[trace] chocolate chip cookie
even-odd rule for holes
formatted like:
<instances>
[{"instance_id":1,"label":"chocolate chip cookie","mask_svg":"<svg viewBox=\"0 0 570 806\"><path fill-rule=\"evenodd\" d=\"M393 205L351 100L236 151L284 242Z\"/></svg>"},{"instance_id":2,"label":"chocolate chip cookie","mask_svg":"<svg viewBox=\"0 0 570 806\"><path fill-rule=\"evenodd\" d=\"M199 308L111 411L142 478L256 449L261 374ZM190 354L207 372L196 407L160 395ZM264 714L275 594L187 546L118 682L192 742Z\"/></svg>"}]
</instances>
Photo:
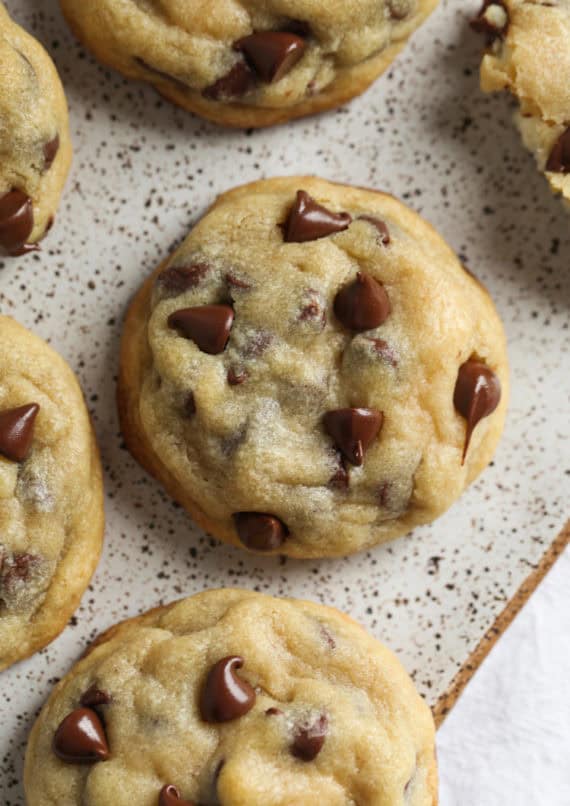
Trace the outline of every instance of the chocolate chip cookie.
<instances>
[{"instance_id":1,"label":"chocolate chip cookie","mask_svg":"<svg viewBox=\"0 0 570 806\"><path fill-rule=\"evenodd\" d=\"M305 177L259 181L224 194L177 250L142 288L128 313L123 339L119 400L124 437L131 452L206 529L224 541L253 550L303 557L345 555L391 539L442 514L490 461L503 426L507 400L508 375L504 331L488 293L464 268L439 235L417 215L391 196Z\"/></svg>"},{"instance_id":2,"label":"chocolate chip cookie","mask_svg":"<svg viewBox=\"0 0 570 806\"><path fill-rule=\"evenodd\" d=\"M6 316L0 316L0 670L47 645L58 635L74 612L96 566L102 544L103 520L101 469L88 414L77 381L67 364L43 341Z\"/></svg>"},{"instance_id":3,"label":"chocolate chip cookie","mask_svg":"<svg viewBox=\"0 0 570 806\"><path fill-rule=\"evenodd\" d=\"M21 255L37 249L37 242L43 238L52 226L71 161L71 147L66 100L55 66L41 45L10 19L4 7L0 1L0 70L2 77L0 88L0 254Z\"/></svg>"},{"instance_id":4,"label":"chocolate chip cookie","mask_svg":"<svg viewBox=\"0 0 570 806\"><path fill-rule=\"evenodd\" d=\"M165 97L193 112L221 124L243 127L265 126L332 108L363 92L390 64L416 28L421 24L437 4L437 0L317 0L216 0L189 3L185 0L121 0L60 0L64 14L78 37L103 61L126 75L152 83Z\"/></svg>"},{"instance_id":5,"label":"chocolate chip cookie","mask_svg":"<svg viewBox=\"0 0 570 806\"><path fill-rule=\"evenodd\" d=\"M224 589L206 592L155 610L112 628L56 687L32 730L26 755L25 786L28 806L182 806L217 803L226 806L314 806L317 802L331 806L435 806L438 800L433 718L403 668L391 652L340 611L309 602L273 598L249 591Z\"/></svg>"},{"instance_id":6,"label":"chocolate chip cookie","mask_svg":"<svg viewBox=\"0 0 570 806\"><path fill-rule=\"evenodd\" d=\"M493 92L507 89L520 101L515 120L525 144L534 155L539 167L545 174L553 191L561 195L566 203L570 200L570 0L502 0L485 0L483 7L472 23L474 28L487 36L489 47L483 59L481 71L481 84L484 91Z\"/></svg>"}]
</instances>

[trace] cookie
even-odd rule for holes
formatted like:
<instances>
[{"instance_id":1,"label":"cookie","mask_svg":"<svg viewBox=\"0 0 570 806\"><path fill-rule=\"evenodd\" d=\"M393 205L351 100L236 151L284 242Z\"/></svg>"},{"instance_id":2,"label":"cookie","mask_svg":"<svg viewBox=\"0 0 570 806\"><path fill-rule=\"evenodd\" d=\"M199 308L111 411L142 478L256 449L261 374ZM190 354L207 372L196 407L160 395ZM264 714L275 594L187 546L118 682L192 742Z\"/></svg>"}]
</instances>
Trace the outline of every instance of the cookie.
<instances>
[{"instance_id":1,"label":"cookie","mask_svg":"<svg viewBox=\"0 0 570 806\"><path fill-rule=\"evenodd\" d=\"M78 383L68 365L43 341L6 316L0 316L0 670L46 646L59 634L75 610L98 561L103 537L103 511L101 469L90 421Z\"/></svg>"},{"instance_id":2,"label":"cookie","mask_svg":"<svg viewBox=\"0 0 570 806\"><path fill-rule=\"evenodd\" d=\"M481 86L485 92L495 92L507 89L517 98L519 105L515 120L527 148L534 154L540 170L544 172L554 193L561 194L567 204L570 200L570 66L570 0L501 0L497 2L486 1L481 11L472 24L475 29L488 37L489 47L483 59L481 70Z\"/></svg>"},{"instance_id":3,"label":"cookie","mask_svg":"<svg viewBox=\"0 0 570 806\"><path fill-rule=\"evenodd\" d=\"M52 227L71 161L71 144L66 100L60 80L51 58L39 43L11 20L0 1L0 70L3 78L0 87L0 254L21 255L37 249L36 245Z\"/></svg>"},{"instance_id":4,"label":"cookie","mask_svg":"<svg viewBox=\"0 0 570 806\"><path fill-rule=\"evenodd\" d=\"M433 718L403 668L391 652L340 611L309 602L275 598L248 591L224 589L206 592L151 611L110 629L56 687L32 730L26 755L25 786L28 806L132 806L177 806L218 803L227 806L299 806L360 804L366 806L433 806L438 802Z\"/></svg>"},{"instance_id":5,"label":"cookie","mask_svg":"<svg viewBox=\"0 0 570 806\"><path fill-rule=\"evenodd\" d=\"M340 105L363 91L389 66L413 32L437 5L437 0L315 0L223 0L190 3L179 0L148 0L144 4L133 0L60 0L65 16L79 39L102 61L129 77L152 83L165 97L190 111L221 124L240 127L261 127L315 113Z\"/></svg>"},{"instance_id":6,"label":"cookie","mask_svg":"<svg viewBox=\"0 0 570 806\"><path fill-rule=\"evenodd\" d=\"M461 265L456 256L431 227L398 200L383 194L305 176L260 181L223 194L175 253L140 290L129 311L124 329L118 404L128 449L207 530L223 541L249 549L303 557L345 555L391 539L442 514L491 460L504 422L509 382L504 331L488 293Z\"/></svg>"}]
</instances>

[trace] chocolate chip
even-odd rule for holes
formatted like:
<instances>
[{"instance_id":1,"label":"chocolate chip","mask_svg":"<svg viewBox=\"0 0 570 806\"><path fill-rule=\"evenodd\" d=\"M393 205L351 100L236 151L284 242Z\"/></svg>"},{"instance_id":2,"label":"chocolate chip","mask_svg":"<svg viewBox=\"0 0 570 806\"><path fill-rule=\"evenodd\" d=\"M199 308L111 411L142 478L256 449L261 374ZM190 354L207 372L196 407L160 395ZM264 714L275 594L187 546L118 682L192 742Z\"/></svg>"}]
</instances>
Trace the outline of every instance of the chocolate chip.
<instances>
[{"instance_id":1,"label":"chocolate chip","mask_svg":"<svg viewBox=\"0 0 570 806\"><path fill-rule=\"evenodd\" d=\"M109 748L102 723L96 712L89 708L78 708L69 714L58 727L53 740L53 749L58 758L67 763L78 764L91 764L108 759L110 754Z\"/></svg>"},{"instance_id":2,"label":"chocolate chip","mask_svg":"<svg viewBox=\"0 0 570 806\"><path fill-rule=\"evenodd\" d=\"M551 152L545 169L550 172L563 173L563 174L570 173L570 126L560 137L555 144Z\"/></svg>"},{"instance_id":3,"label":"chocolate chip","mask_svg":"<svg viewBox=\"0 0 570 806\"><path fill-rule=\"evenodd\" d=\"M200 350L208 354L215 355L224 351L228 341L234 318L234 311L230 305L207 305L178 310L168 317L168 326L176 330L186 338L194 341Z\"/></svg>"},{"instance_id":4,"label":"chocolate chip","mask_svg":"<svg viewBox=\"0 0 570 806\"><path fill-rule=\"evenodd\" d=\"M352 217L347 213L335 213L320 205L306 191L298 190L296 200L283 227L285 243L299 243L313 241L346 230L352 222Z\"/></svg>"},{"instance_id":5,"label":"chocolate chip","mask_svg":"<svg viewBox=\"0 0 570 806\"><path fill-rule=\"evenodd\" d=\"M265 711L265 715L268 716L278 716L283 715L283 711L278 708L274 707L270 707Z\"/></svg>"},{"instance_id":6,"label":"chocolate chip","mask_svg":"<svg viewBox=\"0 0 570 806\"><path fill-rule=\"evenodd\" d=\"M375 227L379 235L379 239L382 244L386 246L390 244L390 234L387 226L384 221L375 217L366 215L364 216L359 216L359 220L365 221Z\"/></svg>"},{"instance_id":7,"label":"chocolate chip","mask_svg":"<svg viewBox=\"0 0 570 806\"><path fill-rule=\"evenodd\" d=\"M194 806L193 802L182 799L178 789L172 785L167 785L162 788L160 792L158 806Z\"/></svg>"},{"instance_id":8,"label":"chocolate chip","mask_svg":"<svg viewBox=\"0 0 570 806\"><path fill-rule=\"evenodd\" d=\"M283 522L273 515L254 512L240 512L233 515L237 531L240 540L247 548L261 552L277 550L283 544L289 533L287 528Z\"/></svg>"},{"instance_id":9,"label":"chocolate chip","mask_svg":"<svg viewBox=\"0 0 570 806\"><path fill-rule=\"evenodd\" d=\"M328 730L328 718L323 714L316 719L310 722L306 722L297 726L291 747L291 753L297 758L303 761L308 762L313 761L322 750Z\"/></svg>"},{"instance_id":10,"label":"chocolate chip","mask_svg":"<svg viewBox=\"0 0 570 806\"><path fill-rule=\"evenodd\" d=\"M233 367L228 370L227 378L229 385L234 386L243 384L247 380L248 376L247 371L243 370L235 370Z\"/></svg>"},{"instance_id":11,"label":"chocolate chip","mask_svg":"<svg viewBox=\"0 0 570 806\"><path fill-rule=\"evenodd\" d=\"M304 55L306 48L305 40L293 33L285 32L266 31L254 33L239 40L235 43L234 48L243 53L249 65L263 82L270 83L276 82L283 78L298 62Z\"/></svg>"},{"instance_id":12,"label":"chocolate chip","mask_svg":"<svg viewBox=\"0 0 570 806\"><path fill-rule=\"evenodd\" d=\"M370 275L359 271L355 280L342 288L335 297L334 306L335 315L346 328L355 331L364 331L373 329L385 322L391 312L390 300L384 286Z\"/></svg>"},{"instance_id":13,"label":"chocolate chip","mask_svg":"<svg viewBox=\"0 0 570 806\"><path fill-rule=\"evenodd\" d=\"M14 553L9 560L5 557L0 557L0 588L5 589L8 593L16 587L18 583L25 583L30 577L34 569L40 565L40 559L37 555L33 555L28 553Z\"/></svg>"},{"instance_id":14,"label":"chocolate chip","mask_svg":"<svg viewBox=\"0 0 570 806\"><path fill-rule=\"evenodd\" d=\"M309 323L319 330L323 330L326 325L327 317L324 300L320 294L315 289L308 289L305 293L305 299L300 310L297 321Z\"/></svg>"},{"instance_id":15,"label":"chocolate chip","mask_svg":"<svg viewBox=\"0 0 570 806\"><path fill-rule=\"evenodd\" d=\"M22 462L28 458L32 445L35 420L40 409L39 404L32 403L17 408L0 411L0 454L11 461Z\"/></svg>"},{"instance_id":16,"label":"chocolate chip","mask_svg":"<svg viewBox=\"0 0 570 806\"><path fill-rule=\"evenodd\" d=\"M331 437L348 462L356 466L362 466L365 452L378 435L383 425L383 413L372 409L360 408L346 408L327 412L324 417L324 425L327 432Z\"/></svg>"},{"instance_id":17,"label":"chocolate chip","mask_svg":"<svg viewBox=\"0 0 570 806\"><path fill-rule=\"evenodd\" d=\"M32 199L21 191L14 189L0 196L0 244L9 254L16 255L29 250L25 242L33 230L34 222Z\"/></svg>"},{"instance_id":18,"label":"chocolate chip","mask_svg":"<svg viewBox=\"0 0 570 806\"><path fill-rule=\"evenodd\" d=\"M342 491L348 490L350 482L350 479L348 471L345 465L345 461L340 453L336 452L338 464L338 468L328 483L329 488Z\"/></svg>"},{"instance_id":19,"label":"chocolate chip","mask_svg":"<svg viewBox=\"0 0 570 806\"><path fill-rule=\"evenodd\" d=\"M295 19L290 19L282 28L282 29L305 39L309 38L312 34L312 30L310 24L306 21Z\"/></svg>"},{"instance_id":20,"label":"chocolate chip","mask_svg":"<svg viewBox=\"0 0 570 806\"><path fill-rule=\"evenodd\" d=\"M60 144L60 139L57 133L52 140L44 144L43 148L44 160L44 171L48 171L52 165L59 150Z\"/></svg>"},{"instance_id":21,"label":"chocolate chip","mask_svg":"<svg viewBox=\"0 0 570 806\"><path fill-rule=\"evenodd\" d=\"M471 28L478 33L485 34L491 42L505 34L508 28L509 22L509 17L508 12L501 0L484 0L483 5L477 17L470 21Z\"/></svg>"},{"instance_id":22,"label":"chocolate chip","mask_svg":"<svg viewBox=\"0 0 570 806\"><path fill-rule=\"evenodd\" d=\"M244 664L243 658L236 656L228 656L217 662L209 672L200 697L200 710L203 721L210 723L220 723L230 721L243 716L249 712L254 706L256 699L255 691L246 681L237 676L236 670L242 668Z\"/></svg>"},{"instance_id":23,"label":"chocolate chip","mask_svg":"<svg viewBox=\"0 0 570 806\"><path fill-rule=\"evenodd\" d=\"M388 0L388 7L391 18L399 21L405 19L410 13L412 8L412 4L411 0Z\"/></svg>"},{"instance_id":24,"label":"chocolate chip","mask_svg":"<svg viewBox=\"0 0 570 806\"><path fill-rule=\"evenodd\" d=\"M167 296L172 297L179 295L190 289L197 288L210 270L210 266L205 263L197 262L188 266L172 267L167 269L158 276L157 281L157 285L161 290L165 291Z\"/></svg>"},{"instance_id":25,"label":"chocolate chip","mask_svg":"<svg viewBox=\"0 0 570 806\"><path fill-rule=\"evenodd\" d=\"M241 278L230 272L226 274L226 281L229 286L243 290L251 290L251 284Z\"/></svg>"},{"instance_id":26,"label":"chocolate chip","mask_svg":"<svg viewBox=\"0 0 570 806\"><path fill-rule=\"evenodd\" d=\"M454 406L458 413L467 420L467 427L462 460L464 462L473 432L477 424L484 418L493 413L499 404L501 397L501 388L499 378L484 362L472 358L460 366L454 392Z\"/></svg>"},{"instance_id":27,"label":"chocolate chip","mask_svg":"<svg viewBox=\"0 0 570 806\"><path fill-rule=\"evenodd\" d=\"M254 88L256 83L254 74L244 60L239 60L231 69L228 73L219 79L212 85L203 90L203 96L210 100L219 101L228 100L243 96Z\"/></svg>"},{"instance_id":28,"label":"chocolate chip","mask_svg":"<svg viewBox=\"0 0 570 806\"><path fill-rule=\"evenodd\" d=\"M80 705L87 708L95 708L99 706L107 705L111 704L112 700L110 694L100 689L94 684L80 697Z\"/></svg>"},{"instance_id":29,"label":"chocolate chip","mask_svg":"<svg viewBox=\"0 0 570 806\"><path fill-rule=\"evenodd\" d=\"M370 342L374 353L382 359L384 363L388 364L395 368L398 366L398 361L394 352L390 346L385 340L381 339L367 338L366 341Z\"/></svg>"}]
</instances>

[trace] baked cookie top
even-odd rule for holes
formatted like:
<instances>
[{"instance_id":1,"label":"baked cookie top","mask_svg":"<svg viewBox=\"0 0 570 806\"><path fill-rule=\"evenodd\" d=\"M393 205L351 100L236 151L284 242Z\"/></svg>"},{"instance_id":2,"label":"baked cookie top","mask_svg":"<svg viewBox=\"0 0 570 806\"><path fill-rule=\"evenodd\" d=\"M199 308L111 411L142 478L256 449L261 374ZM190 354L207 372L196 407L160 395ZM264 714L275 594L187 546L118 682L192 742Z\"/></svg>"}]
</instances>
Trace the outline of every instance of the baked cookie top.
<instances>
[{"instance_id":1,"label":"baked cookie top","mask_svg":"<svg viewBox=\"0 0 570 806\"><path fill-rule=\"evenodd\" d=\"M570 69L570 0L501 0L497 2L486 1L480 13L473 23L473 27L489 37L489 49L482 62L481 79L483 89L488 92L509 89L519 101L520 109L516 119L526 145L534 154L541 170L545 172L553 190L570 200Z\"/></svg>"},{"instance_id":2,"label":"baked cookie top","mask_svg":"<svg viewBox=\"0 0 570 806\"><path fill-rule=\"evenodd\" d=\"M194 503L205 515L205 526L222 539L253 549L302 556L344 555L391 538L441 514L490 460L503 424L508 384L504 331L489 296L427 223L391 196L307 177L265 180L231 191L220 198L135 302L125 330L121 397L127 441L134 453L161 478L191 510Z\"/></svg>"},{"instance_id":3,"label":"baked cookie top","mask_svg":"<svg viewBox=\"0 0 570 806\"><path fill-rule=\"evenodd\" d=\"M66 100L56 69L48 54L38 42L12 21L0 1L0 70L2 77L0 88L0 253L21 254L31 250L33 246L51 228L71 159L71 151Z\"/></svg>"},{"instance_id":4,"label":"baked cookie top","mask_svg":"<svg viewBox=\"0 0 570 806\"><path fill-rule=\"evenodd\" d=\"M31 733L26 759L25 783L28 806L109 806L176 806L217 803L227 806L297 806L365 804L369 806L432 806L438 802L433 719L398 660L354 622L338 611L308 602L280 599L240 590L219 590L207 592L153 611L111 629L55 689Z\"/></svg>"},{"instance_id":5,"label":"baked cookie top","mask_svg":"<svg viewBox=\"0 0 570 806\"><path fill-rule=\"evenodd\" d=\"M98 559L102 540L103 514L100 468L89 419L80 389L72 372L62 359L41 340L8 317L0 316L0 668L26 656L49 641L60 631L75 608Z\"/></svg>"},{"instance_id":6,"label":"baked cookie top","mask_svg":"<svg viewBox=\"0 0 570 806\"><path fill-rule=\"evenodd\" d=\"M437 0L355 0L349 4L341 0L297 0L293 4L287 0L201 0L191 3L181 0L121 0L82 0L60 0L63 10L73 28L101 59L130 76L152 82L184 106L184 96L200 96L202 105L197 111L207 114L208 108L220 103L264 109L292 108L309 102L356 68L390 54L382 69L388 64L408 37L437 4ZM355 73L352 95L362 90ZM246 125L245 118L237 118L235 125ZM377 68L367 84L382 70ZM250 125L256 125L256 117L252 116Z\"/></svg>"}]
</instances>

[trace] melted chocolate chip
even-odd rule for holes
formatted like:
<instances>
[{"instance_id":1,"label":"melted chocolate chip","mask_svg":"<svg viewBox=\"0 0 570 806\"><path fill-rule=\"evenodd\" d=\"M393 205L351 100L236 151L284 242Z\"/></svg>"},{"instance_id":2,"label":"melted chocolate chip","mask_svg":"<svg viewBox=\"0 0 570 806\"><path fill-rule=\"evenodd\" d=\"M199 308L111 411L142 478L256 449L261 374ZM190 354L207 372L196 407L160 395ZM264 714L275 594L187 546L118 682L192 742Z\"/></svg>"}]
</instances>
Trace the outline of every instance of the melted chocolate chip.
<instances>
[{"instance_id":1,"label":"melted chocolate chip","mask_svg":"<svg viewBox=\"0 0 570 806\"><path fill-rule=\"evenodd\" d=\"M234 386L240 385L244 383L247 379L248 375L247 371L243 370L237 370L232 367L228 371L227 378L229 385Z\"/></svg>"},{"instance_id":2,"label":"melted chocolate chip","mask_svg":"<svg viewBox=\"0 0 570 806\"><path fill-rule=\"evenodd\" d=\"M200 696L200 710L203 721L210 723L220 723L234 720L247 714L254 706L256 699L255 691L246 681L237 676L236 670L241 669L244 664L243 658L236 656L227 656L213 666L208 675Z\"/></svg>"},{"instance_id":3,"label":"melted chocolate chip","mask_svg":"<svg viewBox=\"0 0 570 806\"><path fill-rule=\"evenodd\" d=\"M509 21L508 11L501 0L484 0L483 5L477 17L471 20L470 24L473 30L479 33L487 35L490 42L504 35L508 29ZM488 12L491 6L496 6L503 10L505 22L501 21L498 23L490 17Z\"/></svg>"},{"instance_id":4,"label":"melted chocolate chip","mask_svg":"<svg viewBox=\"0 0 570 806\"><path fill-rule=\"evenodd\" d=\"M366 215L364 216L359 216L359 220L365 221L375 227L378 233L380 242L386 246L390 244L390 234L387 226L384 221L375 217Z\"/></svg>"},{"instance_id":5,"label":"melted chocolate chip","mask_svg":"<svg viewBox=\"0 0 570 806\"><path fill-rule=\"evenodd\" d=\"M344 491L349 489L350 480L349 473L345 465L345 461L340 452L335 451L338 464L338 468L328 483L328 487L335 490Z\"/></svg>"},{"instance_id":6,"label":"melted chocolate chip","mask_svg":"<svg viewBox=\"0 0 570 806\"><path fill-rule=\"evenodd\" d=\"M253 512L243 512L234 514L234 520L240 541L249 549L261 552L278 550L285 541L289 533L287 528L283 522L273 515Z\"/></svg>"},{"instance_id":7,"label":"melted chocolate chip","mask_svg":"<svg viewBox=\"0 0 570 806\"><path fill-rule=\"evenodd\" d=\"M18 583L25 583L31 576L34 570L39 566L41 561L38 556L27 553L14 553L10 560L4 557L0 557L0 588L9 592L13 590L17 587Z\"/></svg>"},{"instance_id":8,"label":"melted chocolate chip","mask_svg":"<svg viewBox=\"0 0 570 806\"><path fill-rule=\"evenodd\" d=\"M375 410L363 408L346 408L327 412L324 417L324 425L327 432L331 437L347 461L356 466L362 466L365 452L378 435L383 425L383 413Z\"/></svg>"},{"instance_id":9,"label":"melted chocolate chip","mask_svg":"<svg viewBox=\"0 0 570 806\"><path fill-rule=\"evenodd\" d=\"M295 66L305 53L306 45L304 39L292 33L286 32L265 31L255 33L238 40L233 47L243 53L249 65L263 82L270 83L279 81Z\"/></svg>"},{"instance_id":10,"label":"melted chocolate chip","mask_svg":"<svg viewBox=\"0 0 570 806\"><path fill-rule=\"evenodd\" d=\"M205 263L198 262L188 266L172 267L167 269L159 275L156 285L170 297L174 297L190 289L197 288L210 270L210 266Z\"/></svg>"},{"instance_id":11,"label":"melted chocolate chip","mask_svg":"<svg viewBox=\"0 0 570 806\"><path fill-rule=\"evenodd\" d=\"M313 761L322 750L328 730L328 718L323 714L316 719L310 722L299 725L296 729L291 747L291 753L297 758L303 761L308 762Z\"/></svg>"},{"instance_id":12,"label":"melted chocolate chip","mask_svg":"<svg viewBox=\"0 0 570 806\"><path fill-rule=\"evenodd\" d=\"M32 446L35 420L40 409L39 404L32 403L17 408L0 411L0 454L11 461L22 462L28 458Z\"/></svg>"},{"instance_id":13,"label":"melted chocolate chip","mask_svg":"<svg viewBox=\"0 0 570 806\"><path fill-rule=\"evenodd\" d=\"M167 785L162 788L160 792L158 806L194 806L194 803L183 799L182 798L178 789L173 785Z\"/></svg>"},{"instance_id":14,"label":"melted chocolate chip","mask_svg":"<svg viewBox=\"0 0 570 806\"><path fill-rule=\"evenodd\" d=\"M34 223L32 199L22 192L14 189L0 196L0 244L9 254L16 255L23 253L37 247L28 247L26 241L33 229Z\"/></svg>"},{"instance_id":15,"label":"melted chocolate chip","mask_svg":"<svg viewBox=\"0 0 570 806\"><path fill-rule=\"evenodd\" d=\"M111 696L107 692L100 689L94 684L80 697L80 705L87 708L94 708L105 705L111 704L112 700Z\"/></svg>"},{"instance_id":16,"label":"melted chocolate chip","mask_svg":"<svg viewBox=\"0 0 570 806\"><path fill-rule=\"evenodd\" d=\"M555 144L551 152L545 169L550 172L563 173L563 174L570 173L570 126L560 137Z\"/></svg>"},{"instance_id":17,"label":"melted chocolate chip","mask_svg":"<svg viewBox=\"0 0 570 806\"><path fill-rule=\"evenodd\" d=\"M203 90L203 96L210 100L219 101L228 100L243 96L254 88L256 83L254 74L245 61L239 60L231 69L228 73L219 79L212 85Z\"/></svg>"},{"instance_id":18,"label":"melted chocolate chip","mask_svg":"<svg viewBox=\"0 0 570 806\"><path fill-rule=\"evenodd\" d=\"M58 758L67 763L78 764L91 764L108 759L110 753L102 722L95 711L89 708L78 708L69 714L58 727L53 740L53 749Z\"/></svg>"},{"instance_id":19,"label":"melted chocolate chip","mask_svg":"<svg viewBox=\"0 0 570 806\"><path fill-rule=\"evenodd\" d=\"M501 388L499 378L485 363L474 359L470 359L460 367L454 392L454 405L457 412L467 420L467 427L462 460L464 462L473 432L477 424L484 418L493 413L499 404L501 397Z\"/></svg>"},{"instance_id":20,"label":"melted chocolate chip","mask_svg":"<svg viewBox=\"0 0 570 806\"><path fill-rule=\"evenodd\" d=\"M352 222L352 217L347 213L335 213L320 205L306 191L298 190L296 200L283 227L285 243L299 243L313 241L346 230Z\"/></svg>"},{"instance_id":21,"label":"melted chocolate chip","mask_svg":"<svg viewBox=\"0 0 570 806\"><path fill-rule=\"evenodd\" d=\"M44 158L44 171L48 171L51 167L59 150L60 144L60 139L57 133L52 140L44 144L43 150Z\"/></svg>"},{"instance_id":22,"label":"melted chocolate chip","mask_svg":"<svg viewBox=\"0 0 570 806\"><path fill-rule=\"evenodd\" d=\"M360 332L373 329L382 324L387 319L391 312L390 300L384 286L370 275L359 272L355 280L342 288L335 297L334 306L335 315L342 324L348 329Z\"/></svg>"},{"instance_id":23,"label":"melted chocolate chip","mask_svg":"<svg viewBox=\"0 0 570 806\"><path fill-rule=\"evenodd\" d=\"M234 311L230 305L208 305L178 310L168 317L168 326L176 330L187 339L194 341L201 351L211 355L215 355L223 352L227 344L234 319Z\"/></svg>"},{"instance_id":24,"label":"melted chocolate chip","mask_svg":"<svg viewBox=\"0 0 570 806\"><path fill-rule=\"evenodd\" d=\"M228 286L239 289L244 290L250 290L252 285L241 278L230 272L226 274L226 281Z\"/></svg>"}]
</instances>

